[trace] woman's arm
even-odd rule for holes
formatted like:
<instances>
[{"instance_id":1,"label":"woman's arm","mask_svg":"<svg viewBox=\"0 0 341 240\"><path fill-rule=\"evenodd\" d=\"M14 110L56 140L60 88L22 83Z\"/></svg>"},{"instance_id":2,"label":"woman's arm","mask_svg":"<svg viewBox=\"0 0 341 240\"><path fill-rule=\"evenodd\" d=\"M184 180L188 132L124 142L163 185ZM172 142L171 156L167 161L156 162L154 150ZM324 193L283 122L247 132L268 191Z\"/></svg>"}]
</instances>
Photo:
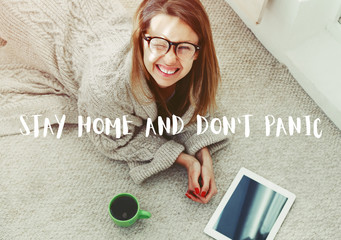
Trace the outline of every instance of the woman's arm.
<instances>
[{"instance_id":1,"label":"woman's arm","mask_svg":"<svg viewBox=\"0 0 341 240\"><path fill-rule=\"evenodd\" d=\"M186 193L186 196L194 201L201 203L208 203L211 199L217 192L216 184L215 184L213 168L212 159L209 152L208 148L204 148L199 150L195 157L182 152L177 159L176 163L185 167L188 173L188 189Z\"/></svg>"},{"instance_id":2,"label":"woman's arm","mask_svg":"<svg viewBox=\"0 0 341 240\"><path fill-rule=\"evenodd\" d=\"M193 156L199 151L206 146L209 150L210 154L212 154L217 151L227 146L228 142L227 136L222 133L217 134L213 133L210 129L201 134L197 134L197 123L192 123L184 128L182 132L172 137L172 139L176 141L185 146L185 152L188 154ZM209 121L212 119L208 116L207 119Z\"/></svg>"},{"instance_id":3,"label":"woman's arm","mask_svg":"<svg viewBox=\"0 0 341 240\"><path fill-rule=\"evenodd\" d=\"M185 195L189 198L195 201L197 196L193 195L194 194L198 194L200 193L200 189L201 187L199 183L199 179L201 171L201 166L199 162L196 158L192 156L182 152L176 160L176 163L186 168L188 175L188 189Z\"/></svg>"},{"instance_id":4,"label":"woman's arm","mask_svg":"<svg viewBox=\"0 0 341 240\"><path fill-rule=\"evenodd\" d=\"M197 152L196 156L199 161L201 165L201 169L202 185L200 196L202 198L201 200L205 203L209 202L212 197L217 193L217 189L214 176L214 172L212 159L208 148L206 147L204 148L203 148Z\"/></svg>"},{"instance_id":5,"label":"woman's arm","mask_svg":"<svg viewBox=\"0 0 341 240\"><path fill-rule=\"evenodd\" d=\"M197 202L204 203L208 203L211 199L217 192L216 183L215 184L213 165L211 154L216 151L228 145L227 137L221 133L217 135L208 130L203 134L198 135L196 131L197 126L196 124L192 124L184 128L183 132L173 137L173 140L185 146L185 153L195 159L200 166L200 170L192 171L188 171L189 179L189 186L188 191L185 195ZM201 181L199 191L200 192L193 190L193 186L198 186L197 182L199 182L201 177ZM198 170L198 167L194 168Z\"/></svg>"},{"instance_id":6,"label":"woman's arm","mask_svg":"<svg viewBox=\"0 0 341 240\"><path fill-rule=\"evenodd\" d=\"M169 168L176 160L180 153L184 151L184 146L172 140L168 140L161 136L152 134L146 137L145 118L149 117L141 106L137 104L130 95L129 81L130 57L127 44L122 43L122 50L107 52L101 52L96 48L89 52L88 63L85 67L79 91L78 102L79 114L85 119L90 116L92 120L98 118L104 121L106 117L114 123L115 119L125 116L129 122L128 127L129 134L123 135L117 138L115 132L116 128L122 128L122 126L110 127L112 131L108 135L105 133L97 134L92 129L88 135L99 151L100 151L110 158L127 162L130 168L130 174L132 178L136 183L140 183L144 180L152 175ZM116 48L120 43L116 42L115 44Z\"/></svg>"}]
</instances>

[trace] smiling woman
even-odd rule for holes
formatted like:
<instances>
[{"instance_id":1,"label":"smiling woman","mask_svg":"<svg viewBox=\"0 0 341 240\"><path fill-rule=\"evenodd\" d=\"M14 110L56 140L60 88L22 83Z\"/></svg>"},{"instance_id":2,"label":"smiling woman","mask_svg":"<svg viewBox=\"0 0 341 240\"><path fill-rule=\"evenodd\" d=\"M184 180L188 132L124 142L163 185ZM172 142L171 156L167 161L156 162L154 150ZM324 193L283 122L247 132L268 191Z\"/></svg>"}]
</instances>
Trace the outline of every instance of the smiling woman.
<instances>
[{"instance_id":1,"label":"smiling woman","mask_svg":"<svg viewBox=\"0 0 341 240\"><path fill-rule=\"evenodd\" d=\"M141 77L146 79L156 99L169 116L172 112L166 102L175 92L176 83L183 79L180 83L183 93L181 104L177 106L177 110L176 114L180 115L184 113L189 104L197 106L191 120L195 120L197 114L205 115L209 109L211 113L215 108L215 97L220 77L220 73L217 59L209 20L204 8L200 1L187 1L173 0L171 1L152 0L148 1L143 1L135 14L135 19L132 39L133 45L133 60L132 77L133 91L137 91L141 84ZM166 51L156 50L161 44ZM178 54L185 49L188 54L185 58L184 53Z\"/></svg>"},{"instance_id":2,"label":"smiling woman","mask_svg":"<svg viewBox=\"0 0 341 240\"><path fill-rule=\"evenodd\" d=\"M196 52L194 45L188 44L186 42L198 43L198 37L194 31L184 22L179 18L163 14L159 14L152 18L150 25L145 34L144 51L144 65L157 84L162 90L170 88L172 90L167 92L172 93L175 89L175 83L176 83L188 74L192 67ZM178 47L185 47L188 45L186 49L191 53L187 54L183 54L184 50ZM175 42L180 43L179 45L175 43L171 42L165 39L171 39ZM164 38L149 37L151 36L159 36ZM169 95L163 97L168 100Z\"/></svg>"},{"instance_id":3,"label":"smiling woman","mask_svg":"<svg viewBox=\"0 0 341 240\"><path fill-rule=\"evenodd\" d=\"M208 17L200 1L164 0L143 0L135 13L132 33L130 19L118 0L100 1L61 0L57 3L50 1L0 1L0 37L15 49L17 56L28 66L52 77L39 84L52 89L39 90L39 94L48 93L40 102L55 93L48 104L38 104L41 108L42 118L57 114L50 109L73 109L77 109L78 119L94 119L95 125L102 122L95 119L107 119L109 123L114 123L115 119L125 118L128 123L126 133L119 136L113 131L108 132L97 128L87 131L90 138L99 151L109 158L127 162L130 168L130 177L139 184L149 177L162 171L177 163L186 167L188 175L188 189L185 195L197 202L207 203L217 191L211 154L227 145L226 136L207 131L197 136L195 120L198 114L206 116L208 111L213 111L215 106L215 97L220 76ZM179 134L171 135L166 131L163 135L155 134L146 135L146 121L151 121L156 125L158 119L170 118L174 116L181 118L185 128ZM76 106L60 106L62 97L72 99L67 102ZM67 116L67 123L76 123ZM27 91L35 89L27 85Z\"/></svg>"},{"instance_id":4,"label":"smiling woman","mask_svg":"<svg viewBox=\"0 0 341 240\"><path fill-rule=\"evenodd\" d=\"M212 34L208 17L200 1L162 0L147 0L142 2L136 12L132 38L133 48L131 81L132 89L137 101L143 104L143 98L147 97L156 102L158 114L165 118L174 114L178 116L187 116L189 120L188 125L192 125L197 115L206 115L208 111L213 112L215 105L215 97L220 77L220 72L213 42ZM222 138L210 133L204 136L195 135L195 129L186 134L192 141L183 140L179 142L184 144L186 150L193 147L188 144L195 139L201 146L189 154L184 152L179 155L176 162L186 167L188 172L188 189L186 196L197 202L208 202L217 191L215 184L211 158L208 148L213 142L222 140ZM145 81L149 90L141 90ZM201 177L202 185L198 182Z\"/></svg>"}]
</instances>

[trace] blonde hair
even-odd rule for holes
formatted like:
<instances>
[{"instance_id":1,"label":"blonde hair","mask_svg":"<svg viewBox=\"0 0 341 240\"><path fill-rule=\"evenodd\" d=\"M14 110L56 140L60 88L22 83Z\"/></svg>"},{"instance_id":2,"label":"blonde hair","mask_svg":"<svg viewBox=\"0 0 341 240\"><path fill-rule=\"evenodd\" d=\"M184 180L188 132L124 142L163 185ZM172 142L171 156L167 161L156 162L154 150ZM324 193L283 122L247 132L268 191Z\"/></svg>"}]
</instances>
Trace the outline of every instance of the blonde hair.
<instances>
[{"instance_id":1,"label":"blonde hair","mask_svg":"<svg viewBox=\"0 0 341 240\"><path fill-rule=\"evenodd\" d=\"M143 60L143 44L142 35L146 32L149 27L151 19L158 14L165 14L179 18L187 24L196 33L199 38L199 44L200 48L198 58L194 60L192 68L186 76L184 87L186 90L183 96L182 105L177 107L177 112L181 114L185 112L189 105L193 105L195 108L191 121L195 120L197 115L204 115L208 112L212 113L216 107L215 97L217 92L217 88L220 81L220 72L213 41L212 33L208 16L203 6L199 0L143 0L135 14L133 32L131 41L133 50L132 55L132 69L131 80L133 92L137 92L142 86L141 77L145 78L154 96L148 96L144 93L149 99L158 100L169 114L176 114L173 112L169 112L165 103L162 99L156 83L145 67Z\"/></svg>"}]
</instances>

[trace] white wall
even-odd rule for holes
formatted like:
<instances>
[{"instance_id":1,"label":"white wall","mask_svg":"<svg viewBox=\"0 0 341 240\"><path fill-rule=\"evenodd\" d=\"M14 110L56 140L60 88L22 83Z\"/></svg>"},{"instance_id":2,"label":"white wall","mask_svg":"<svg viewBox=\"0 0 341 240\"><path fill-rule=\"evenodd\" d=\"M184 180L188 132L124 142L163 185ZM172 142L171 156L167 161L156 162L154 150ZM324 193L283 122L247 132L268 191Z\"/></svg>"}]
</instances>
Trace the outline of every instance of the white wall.
<instances>
[{"instance_id":1,"label":"white wall","mask_svg":"<svg viewBox=\"0 0 341 240\"><path fill-rule=\"evenodd\" d=\"M267 49L281 62L285 64L298 82L337 126L341 130L341 24L337 21L341 16L341 0L268 0L263 12L259 24L246 12L242 5L238 4L241 0L226 0Z\"/></svg>"}]
</instances>

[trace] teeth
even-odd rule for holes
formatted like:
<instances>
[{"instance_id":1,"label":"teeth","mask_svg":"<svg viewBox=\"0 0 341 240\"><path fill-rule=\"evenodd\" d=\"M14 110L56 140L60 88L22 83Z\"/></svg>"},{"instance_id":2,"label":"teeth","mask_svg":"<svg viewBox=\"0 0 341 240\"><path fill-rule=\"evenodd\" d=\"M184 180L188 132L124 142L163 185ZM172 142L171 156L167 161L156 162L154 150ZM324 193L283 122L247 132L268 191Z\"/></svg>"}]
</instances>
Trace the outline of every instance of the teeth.
<instances>
[{"instance_id":1,"label":"teeth","mask_svg":"<svg viewBox=\"0 0 341 240\"><path fill-rule=\"evenodd\" d=\"M163 69L159 64L159 69L164 73L169 74L173 74L177 71L176 70L172 71L167 71L169 70Z\"/></svg>"}]
</instances>

